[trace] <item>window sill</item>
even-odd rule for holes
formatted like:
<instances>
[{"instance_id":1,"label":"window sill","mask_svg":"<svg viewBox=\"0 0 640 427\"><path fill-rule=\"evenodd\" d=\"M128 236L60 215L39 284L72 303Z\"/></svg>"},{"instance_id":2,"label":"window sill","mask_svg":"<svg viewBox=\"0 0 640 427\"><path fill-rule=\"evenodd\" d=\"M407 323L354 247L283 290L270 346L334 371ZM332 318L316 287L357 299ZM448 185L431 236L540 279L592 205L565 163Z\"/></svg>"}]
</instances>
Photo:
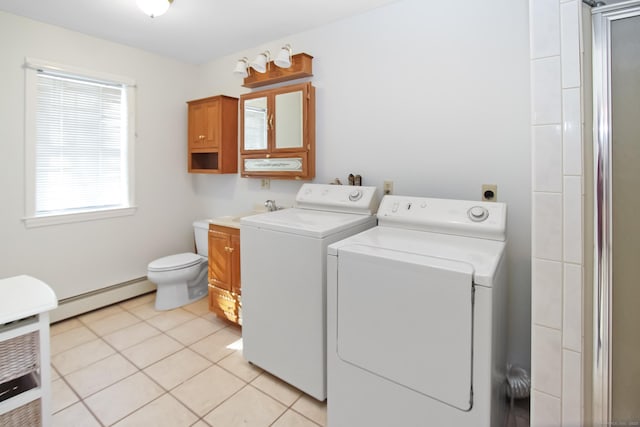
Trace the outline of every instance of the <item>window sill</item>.
<instances>
[{"instance_id":1,"label":"window sill","mask_svg":"<svg viewBox=\"0 0 640 427\"><path fill-rule=\"evenodd\" d=\"M88 221L133 215L136 211L138 207L129 207L125 208L119 208L72 213L29 217L23 218L26 227L31 228L63 224Z\"/></svg>"}]
</instances>

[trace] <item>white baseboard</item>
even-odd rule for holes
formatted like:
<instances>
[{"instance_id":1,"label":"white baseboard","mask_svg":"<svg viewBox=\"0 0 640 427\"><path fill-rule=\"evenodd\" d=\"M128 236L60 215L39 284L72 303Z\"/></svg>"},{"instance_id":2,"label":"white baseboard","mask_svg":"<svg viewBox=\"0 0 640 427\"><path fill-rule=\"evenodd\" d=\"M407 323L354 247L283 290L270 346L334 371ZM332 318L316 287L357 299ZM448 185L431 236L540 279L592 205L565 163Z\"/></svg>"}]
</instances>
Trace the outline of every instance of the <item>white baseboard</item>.
<instances>
[{"instance_id":1,"label":"white baseboard","mask_svg":"<svg viewBox=\"0 0 640 427\"><path fill-rule=\"evenodd\" d=\"M58 302L58 307L50 312L50 322L53 323L72 317L137 296L156 290L156 285L143 277L84 294L64 299Z\"/></svg>"}]
</instances>

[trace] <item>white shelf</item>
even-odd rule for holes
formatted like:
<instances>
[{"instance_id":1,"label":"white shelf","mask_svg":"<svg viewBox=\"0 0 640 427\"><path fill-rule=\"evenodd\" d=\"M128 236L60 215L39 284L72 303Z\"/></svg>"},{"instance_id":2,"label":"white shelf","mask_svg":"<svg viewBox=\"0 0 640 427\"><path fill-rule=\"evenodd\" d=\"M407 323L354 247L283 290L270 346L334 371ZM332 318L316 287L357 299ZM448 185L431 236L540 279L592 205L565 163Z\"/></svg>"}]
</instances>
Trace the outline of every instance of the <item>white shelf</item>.
<instances>
[{"instance_id":1,"label":"white shelf","mask_svg":"<svg viewBox=\"0 0 640 427\"><path fill-rule=\"evenodd\" d=\"M22 275L0 280L0 324L3 324L25 318L29 316L47 312L57 307L57 299L52 289L42 281L26 275Z\"/></svg>"},{"instance_id":2,"label":"white shelf","mask_svg":"<svg viewBox=\"0 0 640 427\"><path fill-rule=\"evenodd\" d=\"M7 413L39 400L41 415L41 426L47 427L51 426L51 393L50 364L49 311L57 307L57 299L50 287L41 281L29 276L24 275L0 280L0 347L5 342L37 331L39 352L36 356L39 368L30 374L34 376L35 383L33 387L0 402L0 420ZM15 354L16 358L34 355L26 351L33 351L31 347L25 345L25 354ZM9 373L8 368L0 367L0 375L5 368L3 377L7 377ZM1 384L6 386L17 378L13 378ZM8 355L14 357L13 352Z\"/></svg>"}]
</instances>

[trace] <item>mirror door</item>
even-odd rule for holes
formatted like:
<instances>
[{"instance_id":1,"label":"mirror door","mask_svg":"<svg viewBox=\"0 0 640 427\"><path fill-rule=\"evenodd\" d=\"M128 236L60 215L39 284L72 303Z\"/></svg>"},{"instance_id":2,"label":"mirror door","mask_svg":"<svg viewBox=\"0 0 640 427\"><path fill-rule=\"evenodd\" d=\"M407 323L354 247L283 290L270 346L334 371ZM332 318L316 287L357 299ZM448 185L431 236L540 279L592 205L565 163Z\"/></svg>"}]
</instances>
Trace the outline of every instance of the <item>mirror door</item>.
<instances>
[{"instance_id":1,"label":"mirror door","mask_svg":"<svg viewBox=\"0 0 640 427\"><path fill-rule=\"evenodd\" d=\"M268 134L270 117L270 113L268 107L267 96L243 100L241 108L243 113L242 138L242 150L254 152L259 151L263 151L268 149Z\"/></svg>"},{"instance_id":2,"label":"mirror door","mask_svg":"<svg viewBox=\"0 0 640 427\"><path fill-rule=\"evenodd\" d=\"M303 147L304 138L303 131L304 116L303 105L303 95L302 90L297 90L292 92L277 94L275 98L275 149L286 149L291 148L298 149Z\"/></svg>"}]
</instances>

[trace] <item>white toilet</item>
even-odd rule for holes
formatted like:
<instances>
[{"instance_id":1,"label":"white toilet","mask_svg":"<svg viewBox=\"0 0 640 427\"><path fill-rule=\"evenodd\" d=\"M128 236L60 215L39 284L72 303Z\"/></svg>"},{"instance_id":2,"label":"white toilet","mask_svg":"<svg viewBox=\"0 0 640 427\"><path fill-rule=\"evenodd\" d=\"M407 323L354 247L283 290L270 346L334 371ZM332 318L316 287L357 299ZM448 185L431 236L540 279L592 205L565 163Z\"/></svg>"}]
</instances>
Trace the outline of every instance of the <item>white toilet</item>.
<instances>
[{"instance_id":1,"label":"white toilet","mask_svg":"<svg viewBox=\"0 0 640 427\"><path fill-rule=\"evenodd\" d=\"M208 251L208 236L209 222L205 220L193 222L197 253L184 253L163 257L148 264L147 278L157 286L155 305L156 310L167 310L179 307L195 301L207 295Z\"/></svg>"}]
</instances>

